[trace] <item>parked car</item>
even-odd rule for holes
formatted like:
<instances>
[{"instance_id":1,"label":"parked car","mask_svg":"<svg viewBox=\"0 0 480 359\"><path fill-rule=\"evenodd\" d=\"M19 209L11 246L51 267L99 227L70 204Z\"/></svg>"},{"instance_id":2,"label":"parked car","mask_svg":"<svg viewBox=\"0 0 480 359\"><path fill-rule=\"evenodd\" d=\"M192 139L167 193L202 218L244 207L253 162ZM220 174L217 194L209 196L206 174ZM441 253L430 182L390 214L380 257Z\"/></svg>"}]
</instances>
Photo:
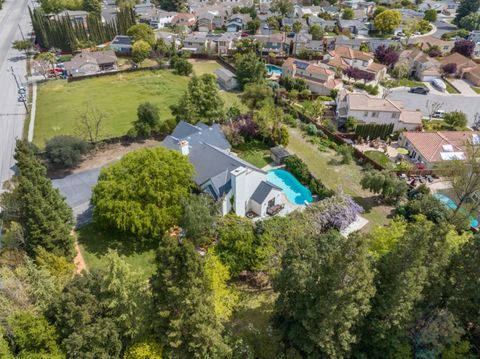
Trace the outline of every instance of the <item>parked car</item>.
<instances>
[{"instance_id":1,"label":"parked car","mask_svg":"<svg viewBox=\"0 0 480 359\"><path fill-rule=\"evenodd\" d=\"M429 89L425 87L421 86L417 86L419 87L414 87L410 88L409 92L418 94L422 94L427 95L429 93Z\"/></svg>"},{"instance_id":2,"label":"parked car","mask_svg":"<svg viewBox=\"0 0 480 359\"><path fill-rule=\"evenodd\" d=\"M438 110L431 116L434 118L444 118L446 111L442 110Z\"/></svg>"},{"instance_id":3,"label":"parked car","mask_svg":"<svg viewBox=\"0 0 480 359\"><path fill-rule=\"evenodd\" d=\"M18 98L18 102L24 102L26 101L26 97L24 95L20 95Z\"/></svg>"},{"instance_id":4,"label":"parked car","mask_svg":"<svg viewBox=\"0 0 480 359\"><path fill-rule=\"evenodd\" d=\"M18 94L23 95L26 93L26 88L24 87L19 87L18 92Z\"/></svg>"},{"instance_id":5,"label":"parked car","mask_svg":"<svg viewBox=\"0 0 480 359\"><path fill-rule=\"evenodd\" d=\"M442 92L445 92L447 87L446 88L446 84L441 80L439 79L435 79L431 81L432 85L436 88Z\"/></svg>"}]
</instances>

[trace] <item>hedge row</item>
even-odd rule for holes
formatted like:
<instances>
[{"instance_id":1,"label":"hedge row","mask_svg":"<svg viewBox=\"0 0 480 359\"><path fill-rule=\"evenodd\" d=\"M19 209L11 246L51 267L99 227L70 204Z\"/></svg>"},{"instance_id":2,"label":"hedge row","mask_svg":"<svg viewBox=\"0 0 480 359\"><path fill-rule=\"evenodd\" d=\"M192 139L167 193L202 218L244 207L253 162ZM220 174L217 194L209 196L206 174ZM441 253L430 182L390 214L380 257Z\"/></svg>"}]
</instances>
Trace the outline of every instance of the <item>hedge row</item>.
<instances>
[{"instance_id":1,"label":"hedge row","mask_svg":"<svg viewBox=\"0 0 480 359\"><path fill-rule=\"evenodd\" d=\"M315 178L309 170L307 165L296 155L290 155L284 162L288 170L304 185L309 187L312 193L318 196L319 200L330 197L335 193L329 189L319 180Z\"/></svg>"}]
</instances>

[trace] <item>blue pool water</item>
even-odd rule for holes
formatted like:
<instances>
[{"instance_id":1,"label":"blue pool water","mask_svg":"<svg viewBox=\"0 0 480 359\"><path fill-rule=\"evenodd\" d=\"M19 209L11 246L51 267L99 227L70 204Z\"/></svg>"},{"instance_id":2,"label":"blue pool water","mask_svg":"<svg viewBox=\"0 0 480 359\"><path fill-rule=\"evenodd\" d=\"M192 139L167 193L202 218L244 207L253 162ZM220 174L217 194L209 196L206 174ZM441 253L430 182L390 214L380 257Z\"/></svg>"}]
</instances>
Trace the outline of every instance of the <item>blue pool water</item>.
<instances>
[{"instance_id":1,"label":"blue pool water","mask_svg":"<svg viewBox=\"0 0 480 359\"><path fill-rule=\"evenodd\" d=\"M281 188L283 192L291 203L298 204L305 204L305 201L311 204L312 200L312 194L310 190L304 186L289 172L285 170L281 169L276 169L268 172L267 177L267 181Z\"/></svg>"},{"instance_id":2,"label":"blue pool water","mask_svg":"<svg viewBox=\"0 0 480 359\"><path fill-rule=\"evenodd\" d=\"M457 209L457 206L454 201L447 196L437 192L437 193L434 194L434 196L451 209L453 210ZM471 221L470 223L471 227L476 228L479 226L479 223L477 219L473 217L470 217Z\"/></svg>"},{"instance_id":3,"label":"blue pool water","mask_svg":"<svg viewBox=\"0 0 480 359\"><path fill-rule=\"evenodd\" d=\"M275 74L280 75L282 74L282 69L279 67L274 65L268 64L266 66L268 74L269 75Z\"/></svg>"}]
</instances>

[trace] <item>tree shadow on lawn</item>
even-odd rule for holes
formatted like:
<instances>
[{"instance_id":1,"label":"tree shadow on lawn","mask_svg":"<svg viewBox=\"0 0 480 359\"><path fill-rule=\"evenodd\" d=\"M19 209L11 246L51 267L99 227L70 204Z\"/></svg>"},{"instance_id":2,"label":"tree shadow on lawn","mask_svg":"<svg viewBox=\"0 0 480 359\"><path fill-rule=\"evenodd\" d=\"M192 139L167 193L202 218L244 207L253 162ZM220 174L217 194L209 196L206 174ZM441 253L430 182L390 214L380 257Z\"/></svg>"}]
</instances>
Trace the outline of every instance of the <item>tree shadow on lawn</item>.
<instances>
[{"instance_id":1,"label":"tree shadow on lawn","mask_svg":"<svg viewBox=\"0 0 480 359\"><path fill-rule=\"evenodd\" d=\"M128 256L152 250L156 250L158 247L158 240L152 239L147 239L128 234L123 233L110 229L104 229L94 223L90 223L78 229L78 243L83 246L86 251L97 256L103 256L111 249L116 250L121 255Z\"/></svg>"},{"instance_id":2,"label":"tree shadow on lawn","mask_svg":"<svg viewBox=\"0 0 480 359\"><path fill-rule=\"evenodd\" d=\"M380 196L373 195L373 196L366 197L356 196L352 196L353 200L364 208L364 213L368 214L375 208L379 208L384 209L389 212L385 217L391 219L395 217L395 208L387 204L382 200Z\"/></svg>"}]
</instances>

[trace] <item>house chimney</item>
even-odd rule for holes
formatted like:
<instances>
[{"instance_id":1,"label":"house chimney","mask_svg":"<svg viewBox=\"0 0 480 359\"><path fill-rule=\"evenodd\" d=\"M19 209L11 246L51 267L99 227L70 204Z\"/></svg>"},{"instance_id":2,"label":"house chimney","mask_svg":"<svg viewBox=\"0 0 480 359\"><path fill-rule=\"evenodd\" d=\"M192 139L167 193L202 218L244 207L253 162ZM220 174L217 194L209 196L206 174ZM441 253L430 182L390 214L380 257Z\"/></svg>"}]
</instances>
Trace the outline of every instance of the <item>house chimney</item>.
<instances>
[{"instance_id":1,"label":"house chimney","mask_svg":"<svg viewBox=\"0 0 480 359\"><path fill-rule=\"evenodd\" d=\"M189 154L189 145L188 141L184 140L181 140L179 143L179 145L182 155L188 156Z\"/></svg>"}]
</instances>

